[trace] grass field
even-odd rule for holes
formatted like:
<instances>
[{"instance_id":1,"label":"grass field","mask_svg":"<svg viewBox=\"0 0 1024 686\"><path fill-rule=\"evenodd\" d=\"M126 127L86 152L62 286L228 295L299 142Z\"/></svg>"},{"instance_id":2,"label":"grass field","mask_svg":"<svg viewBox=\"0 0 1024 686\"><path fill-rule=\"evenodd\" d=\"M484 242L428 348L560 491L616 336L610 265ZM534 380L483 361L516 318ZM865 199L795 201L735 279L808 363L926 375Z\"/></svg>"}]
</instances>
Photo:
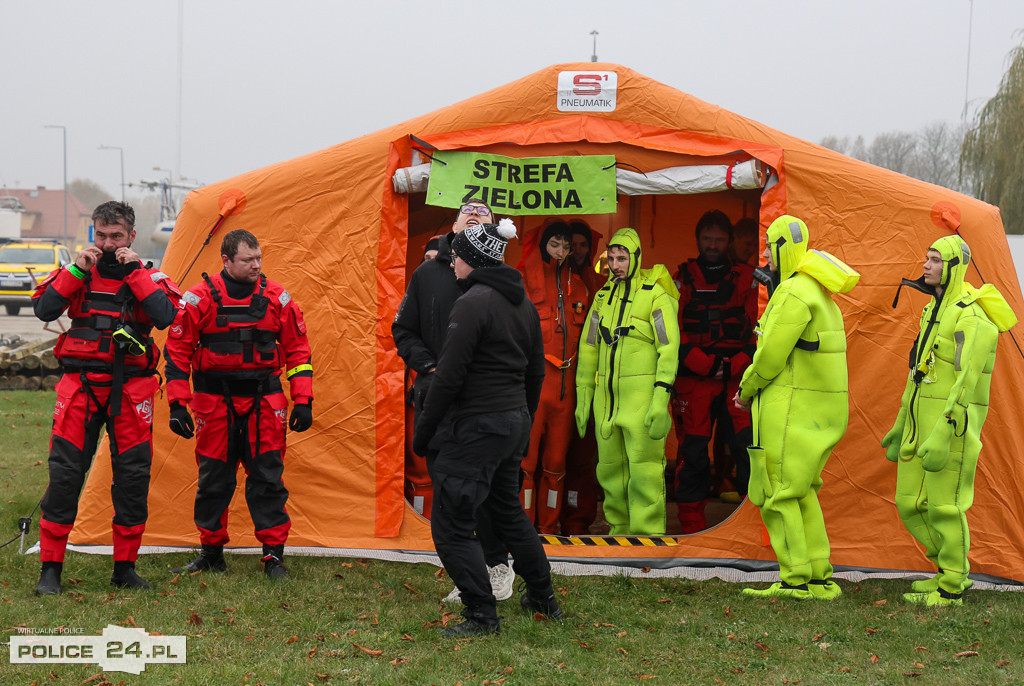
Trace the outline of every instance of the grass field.
<instances>
[{"instance_id":1,"label":"grass field","mask_svg":"<svg viewBox=\"0 0 1024 686\"><path fill-rule=\"evenodd\" d=\"M253 556L229 556L229 572L174 578L167 570L192 558L186 553L140 557L138 572L155 586L151 592L116 591L108 584L111 564L109 557L68 553L63 596L39 598L32 593L38 576L38 557L18 555L17 542L0 550L0 622L6 641L21 628L65 628L96 636L108 625L144 627L149 633L188 637L186 664L150 664L142 674L100 670L96 664L11 664L6 656L0 666L0 684L348 684L766 684L1024 684L1024 594L970 590L961 609L922 610L901 601L907 581L840 582L845 594L833 603L752 601L739 597L740 586L719 581L556 576L555 585L567 617L559 623L536 621L519 610L518 594L498 607L504 619L500 636L453 642L437 638L436 626L459 619L439 603L451 586L435 566L342 558L289 557L290 581L274 584L264 578ZM0 543L17 534L17 519L30 513L44 490L52 393L1 392L0 405ZM38 512L30 540L38 540ZM183 517L191 513L191 503L183 503Z\"/></svg>"}]
</instances>

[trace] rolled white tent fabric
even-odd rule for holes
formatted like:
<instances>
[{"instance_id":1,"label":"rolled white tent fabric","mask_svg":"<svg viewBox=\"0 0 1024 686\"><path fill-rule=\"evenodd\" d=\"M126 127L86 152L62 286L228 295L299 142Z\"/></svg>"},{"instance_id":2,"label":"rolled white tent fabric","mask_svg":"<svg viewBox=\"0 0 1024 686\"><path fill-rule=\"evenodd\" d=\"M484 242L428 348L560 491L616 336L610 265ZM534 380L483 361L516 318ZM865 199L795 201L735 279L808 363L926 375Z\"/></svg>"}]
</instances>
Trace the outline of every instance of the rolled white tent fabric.
<instances>
[{"instance_id":1,"label":"rolled white tent fabric","mask_svg":"<svg viewBox=\"0 0 1024 686\"><path fill-rule=\"evenodd\" d=\"M730 189L753 189L760 188L764 181L760 162L752 159L735 165L699 165L674 167L642 173L622 168L616 170L617 189L619 193L626 195L668 194L691 194L724 191Z\"/></svg>"},{"instance_id":2,"label":"rolled white tent fabric","mask_svg":"<svg viewBox=\"0 0 1024 686\"><path fill-rule=\"evenodd\" d=\"M733 165L698 165L674 167L642 173L620 168L616 170L617 192L624 195L673 194L692 194L724 191L730 189L754 189L762 187L765 181L764 169L760 161L752 159ZM431 164L427 163L398 169L392 179L395 192L404 194L427 191Z\"/></svg>"}]
</instances>

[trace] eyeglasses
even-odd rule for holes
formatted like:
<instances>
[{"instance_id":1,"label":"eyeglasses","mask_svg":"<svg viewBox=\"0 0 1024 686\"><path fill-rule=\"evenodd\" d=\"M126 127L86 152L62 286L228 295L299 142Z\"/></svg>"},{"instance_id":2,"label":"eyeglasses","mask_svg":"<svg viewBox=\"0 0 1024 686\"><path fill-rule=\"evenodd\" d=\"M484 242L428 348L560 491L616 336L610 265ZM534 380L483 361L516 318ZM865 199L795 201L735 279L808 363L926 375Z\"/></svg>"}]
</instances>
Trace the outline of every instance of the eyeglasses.
<instances>
[{"instance_id":1,"label":"eyeglasses","mask_svg":"<svg viewBox=\"0 0 1024 686\"><path fill-rule=\"evenodd\" d=\"M478 205L465 205L461 207L461 212L465 214L470 214L474 212L481 216L487 216L491 214L490 210L486 207Z\"/></svg>"}]
</instances>

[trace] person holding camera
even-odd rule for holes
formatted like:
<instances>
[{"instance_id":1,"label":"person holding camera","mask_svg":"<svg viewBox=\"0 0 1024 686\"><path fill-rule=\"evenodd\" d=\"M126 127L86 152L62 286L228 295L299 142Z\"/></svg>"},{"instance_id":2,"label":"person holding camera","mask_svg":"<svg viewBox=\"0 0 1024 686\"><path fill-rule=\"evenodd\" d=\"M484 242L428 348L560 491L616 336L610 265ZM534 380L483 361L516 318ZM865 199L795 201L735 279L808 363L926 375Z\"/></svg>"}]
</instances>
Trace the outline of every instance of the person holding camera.
<instances>
[{"instance_id":1,"label":"person holding camera","mask_svg":"<svg viewBox=\"0 0 1024 686\"><path fill-rule=\"evenodd\" d=\"M199 557L172 572L225 571L223 548L228 542L227 511L236 488L236 473L240 462L246 470L246 498L258 541L262 542L264 573L273 580L289 576L283 562L284 547L291 524L285 506L289 494L282 480L287 428L301 433L312 426L312 369L311 354L302 313L286 289L261 273L262 253L257 238L246 230L235 230L225 235L221 246L222 272L213 276L203 273L203 281L184 294L166 344L166 372L171 431L185 438L196 437L196 454L199 471L194 516L202 547ZM288 403L279 377L284 366L293 406L286 425Z\"/></svg>"},{"instance_id":2,"label":"person holding camera","mask_svg":"<svg viewBox=\"0 0 1024 686\"><path fill-rule=\"evenodd\" d=\"M165 329L173 322L180 293L177 285L162 272L146 267L131 246L136 237L134 209L122 202L101 203L93 212L94 244L81 250L71 264L56 270L38 285L32 297L36 317L49 323L67 312L72 326L59 336L54 352L64 371L58 384L49 457L49 484L41 502L40 543L42 569L35 594L59 595L67 541L77 515L79 497L103 427L109 436L113 477L111 495L114 512L112 527L114 570L110 583L123 588L151 588L133 569L148 516L147 502L152 458L153 397L159 385L156 368L160 353L149 334L152 328Z\"/></svg>"}]
</instances>

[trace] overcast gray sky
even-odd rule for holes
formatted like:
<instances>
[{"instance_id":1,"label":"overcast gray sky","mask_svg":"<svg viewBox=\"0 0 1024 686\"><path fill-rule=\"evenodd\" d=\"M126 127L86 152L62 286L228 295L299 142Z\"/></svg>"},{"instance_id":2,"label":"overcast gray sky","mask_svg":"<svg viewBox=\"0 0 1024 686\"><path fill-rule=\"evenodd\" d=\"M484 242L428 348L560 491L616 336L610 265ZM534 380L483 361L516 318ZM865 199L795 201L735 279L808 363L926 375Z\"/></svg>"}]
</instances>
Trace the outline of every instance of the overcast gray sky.
<instances>
[{"instance_id":1,"label":"overcast gray sky","mask_svg":"<svg viewBox=\"0 0 1024 686\"><path fill-rule=\"evenodd\" d=\"M516 2L265 0L183 0L182 139L179 174L209 183L342 142L463 99L557 63L590 60L593 30L598 30L598 59L618 63L707 101L816 143L827 135L871 137L887 130L915 131L935 121L960 122L966 96L972 112L996 92L1010 49L1024 41L1024 0L974 0L968 81L969 0L735 0L728 2L677 0L520 0ZM178 0L0 0L0 61L3 76L0 103L0 187L62 186L61 131L43 128L47 124L67 126L68 178L90 178L117 197L120 183L118 152L97 149L100 144L123 147L126 181L160 178L153 166L172 169L178 164Z\"/></svg>"}]
</instances>

